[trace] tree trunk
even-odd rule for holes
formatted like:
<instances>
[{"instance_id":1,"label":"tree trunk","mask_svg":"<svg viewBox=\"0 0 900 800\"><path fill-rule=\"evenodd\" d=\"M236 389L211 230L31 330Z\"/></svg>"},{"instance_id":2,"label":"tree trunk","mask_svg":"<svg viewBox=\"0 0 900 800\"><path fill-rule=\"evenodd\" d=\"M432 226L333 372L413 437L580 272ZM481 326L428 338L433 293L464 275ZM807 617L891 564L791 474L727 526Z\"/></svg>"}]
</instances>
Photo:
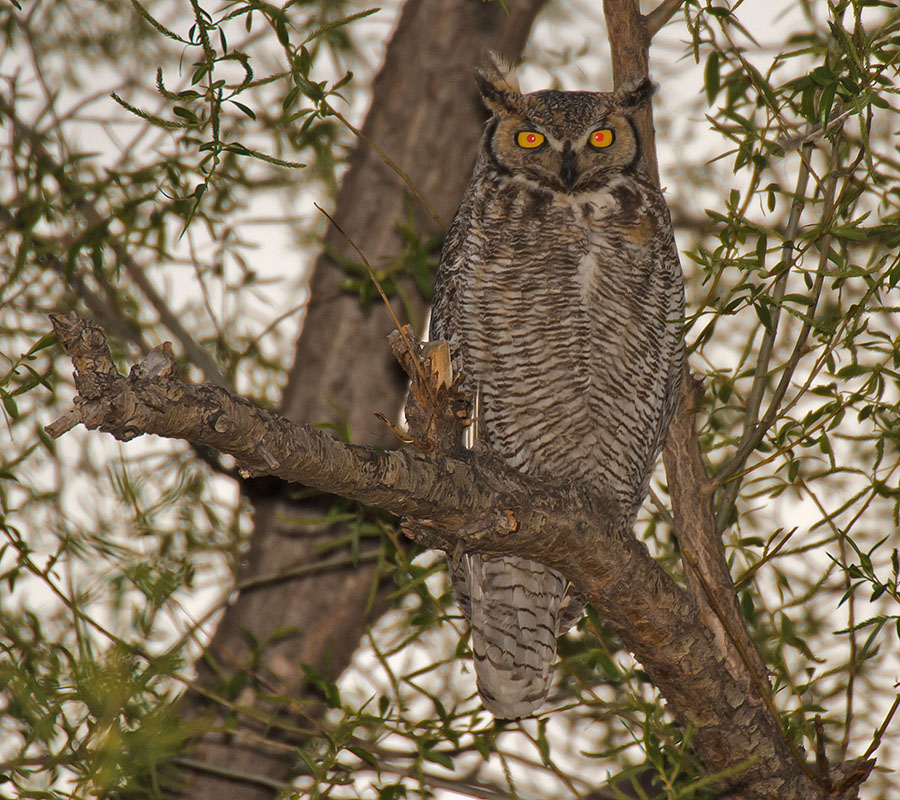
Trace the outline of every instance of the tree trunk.
<instances>
[{"instance_id":1,"label":"tree trunk","mask_svg":"<svg viewBox=\"0 0 900 800\"><path fill-rule=\"evenodd\" d=\"M473 81L473 68L486 62L489 49L516 59L544 0L510 3L508 16L499 3L485 4L468 0L408 0L373 88L372 103L362 133L384 151L408 176L446 226L450 222L470 176L485 115ZM225 681L242 670L261 680L260 692L314 701L299 713L280 710L279 718L304 728L316 723L324 707L304 685L303 663L313 665L332 681L346 668L367 626L387 604L384 591L370 604L375 567L349 565L260 584L242 591L224 615L198 669L198 686L221 696ZM293 421L348 424L355 442L391 447L394 437L371 413L378 410L390 419L398 417L407 383L384 340L394 324L380 302L366 312L357 297L339 288L343 273L327 253L334 250L358 261L344 238L332 227L311 278L311 299L280 409ZM423 240L441 231L438 223L412 196L407 186L370 146L361 141L353 156L338 199L335 219L374 266L399 256L404 246L396 224L412 219ZM273 795L273 785L289 776L294 759L291 749L260 743L274 734L264 723L239 714L229 735L209 730L197 739L189 759L196 766L182 776L181 796L194 800L259 799ZM289 517L321 518L332 504L331 496L292 504L283 485L261 484L270 488L269 496L254 495L255 525L246 561L239 571L238 586L315 561L322 545L341 533L333 526L291 525ZM185 700L187 716L212 715L212 727L221 729L223 711L194 692ZM275 714L247 687L234 702L255 706L264 720ZM427 304L412 291L415 322L423 322ZM260 643L259 661L254 664L250 640ZM274 632L287 629L291 632L266 645Z\"/></svg>"}]
</instances>

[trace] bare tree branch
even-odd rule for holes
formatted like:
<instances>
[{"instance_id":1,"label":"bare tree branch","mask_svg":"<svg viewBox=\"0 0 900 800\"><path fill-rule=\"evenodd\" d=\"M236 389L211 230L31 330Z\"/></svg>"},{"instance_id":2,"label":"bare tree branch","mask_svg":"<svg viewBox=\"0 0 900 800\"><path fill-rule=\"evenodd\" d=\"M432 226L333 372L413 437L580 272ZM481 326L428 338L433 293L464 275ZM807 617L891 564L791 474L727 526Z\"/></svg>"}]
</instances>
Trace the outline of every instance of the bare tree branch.
<instances>
[{"instance_id":1,"label":"bare tree branch","mask_svg":"<svg viewBox=\"0 0 900 800\"><path fill-rule=\"evenodd\" d=\"M460 450L441 455L439 443L428 442L428 427L412 432L435 456L411 449L388 451L344 443L324 431L297 424L214 385L187 384L180 380L169 344L158 346L124 378L115 368L103 330L72 314L51 317L58 337L74 363L77 398L64 423L47 426L51 435L58 435L76 420L127 441L145 433L186 439L233 455L245 469L296 481L410 517L405 529L429 547L493 554L517 554L558 568L588 595L667 698L671 713L692 736L691 743L712 773L721 772L730 797L744 800L833 798L850 799L875 762L849 762L831 771L832 784L840 787L850 774L860 778L838 795L830 794L801 769L787 746L778 721L741 664L729 663L699 615L694 599L671 579L621 521L617 505L608 498L593 496L577 486L560 486L515 472L489 455ZM422 409L412 417L428 422L442 409ZM427 394L415 388L418 371L410 368L414 398Z\"/></svg>"},{"instance_id":2,"label":"bare tree branch","mask_svg":"<svg viewBox=\"0 0 900 800\"><path fill-rule=\"evenodd\" d=\"M685 0L662 0L658 6L644 16L644 20L648 38L652 39L666 24L683 4Z\"/></svg>"}]
</instances>

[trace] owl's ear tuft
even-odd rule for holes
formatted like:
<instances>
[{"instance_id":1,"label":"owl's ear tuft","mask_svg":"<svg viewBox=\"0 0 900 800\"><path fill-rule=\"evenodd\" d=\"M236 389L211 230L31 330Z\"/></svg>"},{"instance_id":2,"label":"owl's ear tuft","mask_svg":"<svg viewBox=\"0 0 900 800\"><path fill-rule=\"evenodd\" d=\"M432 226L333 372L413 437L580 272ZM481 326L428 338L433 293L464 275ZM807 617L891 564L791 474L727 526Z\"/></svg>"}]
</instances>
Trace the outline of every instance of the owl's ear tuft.
<instances>
[{"instance_id":1,"label":"owl's ear tuft","mask_svg":"<svg viewBox=\"0 0 900 800\"><path fill-rule=\"evenodd\" d=\"M655 94L659 87L649 77L645 77L637 83L632 84L628 84L616 90L613 94L616 105L625 110L632 110L641 106L645 103Z\"/></svg>"},{"instance_id":2,"label":"owl's ear tuft","mask_svg":"<svg viewBox=\"0 0 900 800\"><path fill-rule=\"evenodd\" d=\"M498 53L491 51L491 66L476 71L476 81L480 92L486 106L492 111L516 111L519 105L518 101L521 96L518 80L510 63L505 60Z\"/></svg>"}]
</instances>

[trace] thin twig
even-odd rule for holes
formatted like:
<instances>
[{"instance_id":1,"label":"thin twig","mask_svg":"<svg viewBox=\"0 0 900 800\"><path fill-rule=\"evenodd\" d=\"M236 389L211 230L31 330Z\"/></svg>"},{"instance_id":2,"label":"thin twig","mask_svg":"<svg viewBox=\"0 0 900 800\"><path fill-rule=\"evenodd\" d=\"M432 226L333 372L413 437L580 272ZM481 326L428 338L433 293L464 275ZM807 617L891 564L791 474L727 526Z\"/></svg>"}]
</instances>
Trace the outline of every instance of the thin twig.
<instances>
[{"instance_id":1,"label":"thin twig","mask_svg":"<svg viewBox=\"0 0 900 800\"><path fill-rule=\"evenodd\" d=\"M213 764L186 757L180 756L173 759L173 763L190 770L225 778L231 782L257 785L277 791L288 790L294 788L289 784L262 775L239 772L215 766Z\"/></svg>"},{"instance_id":2,"label":"thin twig","mask_svg":"<svg viewBox=\"0 0 900 800\"><path fill-rule=\"evenodd\" d=\"M893 703L886 715L880 727L876 730L871 743L864 754L862 758L867 759L877 750L880 745L884 734L900 704L900 693L895 698Z\"/></svg>"},{"instance_id":3,"label":"thin twig","mask_svg":"<svg viewBox=\"0 0 900 800\"><path fill-rule=\"evenodd\" d=\"M644 21L648 39L652 39L669 21L683 4L684 0L663 0L659 5L644 16Z\"/></svg>"},{"instance_id":4,"label":"thin twig","mask_svg":"<svg viewBox=\"0 0 900 800\"><path fill-rule=\"evenodd\" d=\"M816 736L816 764L824 786L829 793L833 788L830 776L829 762L825 750L825 739L824 726L822 722L821 715L816 714L814 721L814 728Z\"/></svg>"},{"instance_id":5,"label":"thin twig","mask_svg":"<svg viewBox=\"0 0 900 800\"><path fill-rule=\"evenodd\" d=\"M765 553L761 559L746 570L744 574L739 579L735 581L735 591L747 584L759 569L774 558L781 550L799 528L795 527L784 535L784 536L772 550Z\"/></svg>"},{"instance_id":6,"label":"thin twig","mask_svg":"<svg viewBox=\"0 0 900 800\"><path fill-rule=\"evenodd\" d=\"M410 190L414 196L422 205L442 230L446 231L448 227L420 192L408 174L397 165L384 151L381 147L352 124L339 112L327 103L323 103L330 113L349 129L354 135L362 140L378 154L386 165L400 177Z\"/></svg>"},{"instance_id":7,"label":"thin twig","mask_svg":"<svg viewBox=\"0 0 900 800\"><path fill-rule=\"evenodd\" d=\"M848 644L849 650L847 684L845 690L845 711L844 732L841 743L841 754L844 758L849 748L853 715L855 683L858 668L857 659L858 655L857 632L855 624L855 594L852 590L852 580L848 569L843 568L844 586L848 609L847 614ZM841 560L841 565L845 567L847 563L847 553L846 536L838 532L839 553Z\"/></svg>"},{"instance_id":8,"label":"thin twig","mask_svg":"<svg viewBox=\"0 0 900 800\"><path fill-rule=\"evenodd\" d=\"M291 580L312 574L316 574L333 569L340 569L348 567L355 567L360 564L378 560L381 550L380 546L370 552L363 552L356 555L343 555L327 560L306 564L274 573L257 576L246 580L236 585L235 590L242 592L264 586Z\"/></svg>"}]
</instances>

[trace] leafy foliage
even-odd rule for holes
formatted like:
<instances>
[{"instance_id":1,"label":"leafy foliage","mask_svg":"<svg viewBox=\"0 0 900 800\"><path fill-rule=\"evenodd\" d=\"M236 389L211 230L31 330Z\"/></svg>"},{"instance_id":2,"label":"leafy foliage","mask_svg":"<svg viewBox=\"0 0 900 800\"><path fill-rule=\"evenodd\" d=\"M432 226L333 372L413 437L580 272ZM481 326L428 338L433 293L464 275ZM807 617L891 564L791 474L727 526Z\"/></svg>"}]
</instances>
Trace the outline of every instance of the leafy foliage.
<instances>
[{"instance_id":1,"label":"leafy foliage","mask_svg":"<svg viewBox=\"0 0 900 800\"><path fill-rule=\"evenodd\" d=\"M298 282L264 272L250 234L264 194L290 204L298 191L333 192L354 135L338 105L360 106L367 29L373 10L344 3L193 2L177 13L161 2L48 1L1 8L4 148L0 206L4 271L0 283L0 394L9 440L1 455L0 619L0 797L164 796L175 767L194 767L184 745L200 723L182 721L172 700L195 683L192 670L246 551L247 506L235 487L236 473L215 455L160 442L119 448L74 431L57 445L41 429L72 393L46 332L46 312L86 307L115 334L123 363L165 338L175 339L188 373L236 387L263 403L276 403L301 303ZM875 749L885 770L867 782L868 797L888 797L899 761L894 699L900 619L895 531L900 524L900 335L896 301L900 270L900 167L896 155L900 20L893 2L796 3L782 40L758 44L750 6L690 2L653 47L663 87L694 82L672 102L661 92L662 165L690 286L686 331L693 369L706 379L700 435L717 483L716 509L745 616L772 673L787 735L814 752L819 717L834 761ZM343 525L306 570L375 562L392 604L339 683L308 664L303 698L274 693L259 663L274 640L250 641L251 664L224 678L207 699L230 714L261 717L276 748L291 737L294 781L269 788L300 797L428 798L441 788L470 796L582 796L624 767L623 788L651 765L660 798L709 798L711 782L645 676L593 610L560 644L561 666L548 713L518 725L493 724L474 696L464 626L453 604L441 561L409 552L390 518L341 501L308 525ZM573 44L537 48L531 70L577 89L586 83L570 61L581 65L602 33L588 8L567 16L550 9L534 37ZM374 270L388 293L403 300L407 277L425 297L440 243L415 231L410 218L398 222L406 248ZM678 576L678 553L660 479L637 531L666 567ZM376 300L366 268L343 260L344 288L367 306ZM283 214L274 226L309 249L322 223ZM304 708L313 702L327 705L326 716L304 722ZM697 197L710 208L698 219Z\"/></svg>"}]
</instances>

